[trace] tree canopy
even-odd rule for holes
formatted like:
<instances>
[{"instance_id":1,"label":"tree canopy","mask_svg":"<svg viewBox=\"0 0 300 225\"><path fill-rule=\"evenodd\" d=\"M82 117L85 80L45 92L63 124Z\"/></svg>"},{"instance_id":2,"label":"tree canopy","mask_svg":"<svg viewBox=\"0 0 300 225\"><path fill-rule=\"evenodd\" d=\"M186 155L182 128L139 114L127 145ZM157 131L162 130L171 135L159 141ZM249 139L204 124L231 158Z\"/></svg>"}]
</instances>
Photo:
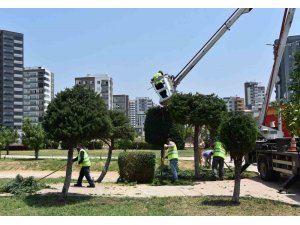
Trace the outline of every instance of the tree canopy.
<instances>
[{"instance_id":1,"label":"tree canopy","mask_svg":"<svg viewBox=\"0 0 300 225\"><path fill-rule=\"evenodd\" d=\"M71 89L68 88L57 94L53 101L49 105L43 121L43 126L49 137L50 138L56 141L62 141L73 146L77 143L97 138L97 137L107 135L111 129L111 125L106 105L101 97L97 93L92 90L87 89L80 85L76 85Z\"/></svg>"}]
</instances>

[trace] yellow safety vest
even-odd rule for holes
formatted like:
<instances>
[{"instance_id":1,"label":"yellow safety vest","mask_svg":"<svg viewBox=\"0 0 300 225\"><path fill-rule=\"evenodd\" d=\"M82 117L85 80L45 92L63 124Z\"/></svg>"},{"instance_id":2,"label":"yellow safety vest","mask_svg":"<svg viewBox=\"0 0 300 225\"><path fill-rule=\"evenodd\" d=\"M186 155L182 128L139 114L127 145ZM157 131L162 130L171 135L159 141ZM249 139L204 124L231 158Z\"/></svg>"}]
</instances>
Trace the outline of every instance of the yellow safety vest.
<instances>
[{"instance_id":1,"label":"yellow safety vest","mask_svg":"<svg viewBox=\"0 0 300 225\"><path fill-rule=\"evenodd\" d=\"M220 142L215 142L215 148L214 146L213 156L218 156L224 158L225 158L226 153L222 143Z\"/></svg>"},{"instance_id":2,"label":"yellow safety vest","mask_svg":"<svg viewBox=\"0 0 300 225\"><path fill-rule=\"evenodd\" d=\"M162 78L161 80L161 78L162 74L160 73L156 73L153 78L154 84L156 85L160 83L162 83L163 84L164 83Z\"/></svg>"},{"instance_id":3,"label":"yellow safety vest","mask_svg":"<svg viewBox=\"0 0 300 225\"><path fill-rule=\"evenodd\" d=\"M91 166L91 162L89 158L88 153L83 149L82 148L79 152L78 157L78 162L79 162L81 158L80 154L83 150L84 154L84 158L83 161L80 165L83 167L89 167Z\"/></svg>"},{"instance_id":4,"label":"yellow safety vest","mask_svg":"<svg viewBox=\"0 0 300 225\"><path fill-rule=\"evenodd\" d=\"M167 156L168 160L177 159L178 159L178 153L176 144L175 143L173 147L168 147L167 152Z\"/></svg>"}]
</instances>

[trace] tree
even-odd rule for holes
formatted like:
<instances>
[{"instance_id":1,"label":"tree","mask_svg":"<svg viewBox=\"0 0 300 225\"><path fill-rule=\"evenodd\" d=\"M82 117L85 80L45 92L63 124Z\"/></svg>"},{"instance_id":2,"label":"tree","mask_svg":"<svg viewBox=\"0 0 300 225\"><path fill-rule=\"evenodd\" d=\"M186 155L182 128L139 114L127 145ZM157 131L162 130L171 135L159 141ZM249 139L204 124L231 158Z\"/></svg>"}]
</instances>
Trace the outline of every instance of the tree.
<instances>
[{"instance_id":1,"label":"tree","mask_svg":"<svg viewBox=\"0 0 300 225\"><path fill-rule=\"evenodd\" d=\"M221 122L223 113L227 111L226 106L224 101L213 94L211 95L204 95L197 93L193 96L190 92L189 94L176 94L171 97L170 102L168 109L176 122L184 125L188 124L194 126L194 160L195 174L195 178L199 180L200 178L199 155L198 147L199 143L199 135L201 130L203 126L209 127L212 132L218 129Z\"/></svg>"},{"instance_id":2,"label":"tree","mask_svg":"<svg viewBox=\"0 0 300 225\"><path fill-rule=\"evenodd\" d=\"M22 139L23 144L27 145L29 148L34 150L35 152L35 158L37 161L39 154L39 150L44 147L43 146L45 142L45 133L41 125L40 124L36 125L32 124L31 119L29 118L25 118L23 122L23 126L22 128L23 132Z\"/></svg>"},{"instance_id":3,"label":"tree","mask_svg":"<svg viewBox=\"0 0 300 225\"><path fill-rule=\"evenodd\" d=\"M165 108L157 107L153 107L148 110L146 115L145 124L145 140L154 146L159 149L165 144L168 137L171 137L177 145L179 149L184 149L184 128L182 125L176 124L174 120L172 119L169 111Z\"/></svg>"},{"instance_id":4,"label":"tree","mask_svg":"<svg viewBox=\"0 0 300 225\"><path fill-rule=\"evenodd\" d=\"M233 113L229 113L227 118L223 122L220 131L220 138L225 147L226 151L229 151L231 156L234 160L235 170L235 180L233 196L232 201L239 203L240 189L240 180L241 168L242 160L244 155L252 150L255 146L258 131L257 126L255 120L251 117L240 112Z\"/></svg>"},{"instance_id":5,"label":"tree","mask_svg":"<svg viewBox=\"0 0 300 225\"><path fill-rule=\"evenodd\" d=\"M5 149L7 152L7 156L9 153L9 145L13 143L16 143L19 137L17 130L15 130L11 128L1 127L0 130L0 135L1 149ZM1 156L1 152L0 154Z\"/></svg>"},{"instance_id":6,"label":"tree","mask_svg":"<svg viewBox=\"0 0 300 225\"><path fill-rule=\"evenodd\" d=\"M70 185L72 172L73 148L79 143L97 138L108 134L111 128L111 125L106 105L100 96L92 90L84 88L85 87L77 85L70 89L68 88L56 95L49 105L43 121L43 125L44 129L47 133L48 137L57 142L62 141L68 146L68 158L66 172L66 176L62 192L62 198L67 199L68 191Z\"/></svg>"},{"instance_id":7,"label":"tree","mask_svg":"<svg viewBox=\"0 0 300 225\"><path fill-rule=\"evenodd\" d=\"M99 177L96 181L97 182L102 182L108 170L110 163L112 155L112 152L115 148L115 144L118 139L126 139L133 140L134 136L134 129L131 127L130 122L128 118L125 114L126 113L114 110L109 110L109 117L111 121L112 127L112 128L109 133L106 133L106 135L100 137L101 140L109 146L108 154L106 162L102 171Z\"/></svg>"},{"instance_id":8,"label":"tree","mask_svg":"<svg viewBox=\"0 0 300 225\"><path fill-rule=\"evenodd\" d=\"M283 111L283 116L286 122L290 133L291 133L292 137L299 136L300 136L300 52L296 52L295 57L295 67L294 71L290 74L290 79L291 81L289 89L290 89L292 93L290 96L289 102Z\"/></svg>"}]
</instances>

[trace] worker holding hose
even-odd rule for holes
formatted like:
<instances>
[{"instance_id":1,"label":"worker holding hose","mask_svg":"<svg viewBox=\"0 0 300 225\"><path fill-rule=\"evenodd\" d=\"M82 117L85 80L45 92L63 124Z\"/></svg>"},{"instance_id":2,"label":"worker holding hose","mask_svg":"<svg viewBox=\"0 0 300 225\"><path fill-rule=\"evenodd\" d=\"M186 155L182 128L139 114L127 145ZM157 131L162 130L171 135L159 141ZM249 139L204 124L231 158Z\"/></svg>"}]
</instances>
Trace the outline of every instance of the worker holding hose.
<instances>
[{"instance_id":1,"label":"worker holding hose","mask_svg":"<svg viewBox=\"0 0 300 225\"><path fill-rule=\"evenodd\" d=\"M95 186L94 182L90 175L90 170L91 162L88 155L87 151L84 148L83 149L81 144L77 144L77 146L78 156L72 160L74 161L72 162L78 161L78 165L81 165L81 168L78 179L76 184L73 185L76 187L82 187L82 181L84 176L85 176L89 184L87 187L92 188L96 187Z\"/></svg>"}]
</instances>

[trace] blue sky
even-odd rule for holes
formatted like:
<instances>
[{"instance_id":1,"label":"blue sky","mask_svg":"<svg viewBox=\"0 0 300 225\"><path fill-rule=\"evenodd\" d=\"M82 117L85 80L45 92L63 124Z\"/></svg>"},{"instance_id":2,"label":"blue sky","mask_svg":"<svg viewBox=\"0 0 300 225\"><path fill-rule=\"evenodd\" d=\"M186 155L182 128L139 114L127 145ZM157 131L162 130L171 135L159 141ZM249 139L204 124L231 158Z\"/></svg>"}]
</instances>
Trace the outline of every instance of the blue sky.
<instances>
[{"instance_id":1,"label":"blue sky","mask_svg":"<svg viewBox=\"0 0 300 225\"><path fill-rule=\"evenodd\" d=\"M114 94L128 94L132 98L146 96L151 97L157 104L158 98L153 90L146 90L151 87L149 82L154 73L161 70L169 74L176 75L182 68L230 15L235 9L0 9L0 29L24 33L25 66L44 66L55 73L55 92L59 92L65 88L73 86L75 77L90 74L108 73L113 77L114 87ZM248 14L243 15L199 63L181 83L177 90L184 92L198 92L206 94L215 93L221 97L238 95L244 97L243 82L248 81L257 81L266 86L270 75L273 61L273 48L266 43L272 43L278 36L284 9L254 9ZM296 11L290 35L300 35L300 12Z\"/></svg>"}]
</instances>

